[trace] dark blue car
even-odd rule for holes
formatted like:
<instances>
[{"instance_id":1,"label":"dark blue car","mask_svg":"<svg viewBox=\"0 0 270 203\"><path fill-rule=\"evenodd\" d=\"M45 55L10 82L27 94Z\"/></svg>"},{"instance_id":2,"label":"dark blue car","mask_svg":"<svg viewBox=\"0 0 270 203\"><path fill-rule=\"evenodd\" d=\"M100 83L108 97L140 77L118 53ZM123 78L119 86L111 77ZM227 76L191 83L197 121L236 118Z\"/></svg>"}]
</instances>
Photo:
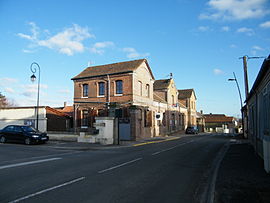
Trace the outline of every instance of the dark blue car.
<instances>
[{"instance_id":1,"label":"dark blue car","mask_svg":"<svg viewBox=\"0 0 270 203\"><path fill-rule=\"evenodd\" d=\"M186 132L184 133L189 134L198 134L198 128L195 126L191 126L193 127L188 127L186 128Z\"/></svg>"},{"instance_id":2,"label":"dark blue car","mask_svg":"<svg viewBox=\"0 0 270 203\"><path fill-rule=\"evenodd\" d=\"M42 133L33 128L34 127L23 125L8 125L0 131L0 143L11 142L20 142L24 143L28 145L38 143L44 143L49 140L49 138L46 133Z\"/></svg>"}]
</instances>

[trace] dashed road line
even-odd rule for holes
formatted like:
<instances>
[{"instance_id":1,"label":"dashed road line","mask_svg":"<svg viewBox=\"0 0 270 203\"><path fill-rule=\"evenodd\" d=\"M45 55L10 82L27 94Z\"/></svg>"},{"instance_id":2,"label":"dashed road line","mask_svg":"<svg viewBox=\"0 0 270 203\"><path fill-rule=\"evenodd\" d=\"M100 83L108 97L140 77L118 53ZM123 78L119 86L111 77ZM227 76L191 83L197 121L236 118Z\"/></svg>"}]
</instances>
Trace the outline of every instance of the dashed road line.
<instances>
[{"instance_id":1,"label":"dashed road line","mask_svg":"<svg viewBox=\"0 0 270 203\"><path fill-rule=\"evenodd\" d=\"M142 158L138 158L133 160L117 165L100 171L97 172L100 174L108 171L113 170L117 168L119 168L126 165L136 162L140 160L142 160Z\"/></svg>"},{"instance_id":2,"label":"dashed road line","mask_svg":"<svg viewBox=\"0 0 270 203\"><path fill-rule=\"evenodd\" d=\"M28 165L40 163L45 162L59 160L63 158L51 158L49 159L45 159L33 161L19 163L6 165L2 166L0 166L0 170L8 168L12 168L15 167Z\"/></svg>"},{"instance_id":3,"label":"dashed road line","mask_svg":"<svg viewBox=\"0 0 270 203\"><path fill-rule=\"evenodd\" d=\"M20 198L9 202L10 203L14 203L22 201L38 195L54 190L59 188L62 187L75 183L79 181L81 181L85 179L85 177L82 177L75 179L68 182L66 182L62 184L49 188L42 190L38 192L34 193L31 194Z\"/></svg>"}]
</instances>

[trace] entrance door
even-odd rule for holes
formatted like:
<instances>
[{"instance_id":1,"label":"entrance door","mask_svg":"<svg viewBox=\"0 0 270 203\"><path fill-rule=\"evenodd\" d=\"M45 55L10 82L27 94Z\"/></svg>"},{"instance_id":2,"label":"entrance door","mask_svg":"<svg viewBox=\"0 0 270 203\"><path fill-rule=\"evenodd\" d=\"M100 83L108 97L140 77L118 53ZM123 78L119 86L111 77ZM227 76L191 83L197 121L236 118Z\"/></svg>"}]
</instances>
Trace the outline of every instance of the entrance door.
<instances>
[{"instance_id":1,"label":"entrance door","mask_svg":"<svg viewBox=\"0 0 270 203\"><path fill-rule=\"evenodd\" d=\"M131 137L130 123L130 119L128 118L119 118L119 132L120 140L123 141L128 141L132 140Z\"/></svg>"}]
</instances>

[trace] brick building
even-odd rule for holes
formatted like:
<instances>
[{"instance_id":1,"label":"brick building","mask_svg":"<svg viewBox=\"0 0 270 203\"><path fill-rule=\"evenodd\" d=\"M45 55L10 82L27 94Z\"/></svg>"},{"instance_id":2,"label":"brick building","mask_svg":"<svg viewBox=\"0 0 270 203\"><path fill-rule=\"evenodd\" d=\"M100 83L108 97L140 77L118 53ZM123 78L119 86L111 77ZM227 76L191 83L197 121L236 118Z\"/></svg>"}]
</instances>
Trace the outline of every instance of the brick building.
<instances>
[{"instance_id":1,"label":"brick building","mask_svg":"<svg viewBox=\"0 0 270 203\"><path fill-rule=\"evenodd\" d=\"M127 130L124 134L131 134L124 138L130 140L156 136L162 134L166 134L181 129L180 125L183 124L183 119L179 113L180 107L178 104L178 92L173 79L155 81L154 76L146 59L136 60L97 66L88 67L72 79L74 83L74 128L80 131L90 131L94 128L93 124L96 116L108 116L116 108L120 109L120 130L122 124ZM161 89L161 84L163 85Z\"/></svg>"}]
</instances>

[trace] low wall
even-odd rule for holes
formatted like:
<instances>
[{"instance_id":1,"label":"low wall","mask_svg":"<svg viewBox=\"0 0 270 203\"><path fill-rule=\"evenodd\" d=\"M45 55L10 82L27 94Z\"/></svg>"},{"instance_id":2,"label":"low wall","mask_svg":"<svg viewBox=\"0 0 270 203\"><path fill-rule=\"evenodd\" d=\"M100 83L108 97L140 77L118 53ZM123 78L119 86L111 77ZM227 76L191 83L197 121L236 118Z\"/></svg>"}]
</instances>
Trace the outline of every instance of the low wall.
<instances>
[{"instance_id":1,"label":"low wall","mask_svg":"<svg viewBox=\"0 0 270 203\"><path fill-rule=\"evenodd\" d=\"M49 136L49 140L64 141L72 141L77 142L78 135L73 133L63 132L62 133L48 132L47 135Z\"/></svg>"}]
</instances>

